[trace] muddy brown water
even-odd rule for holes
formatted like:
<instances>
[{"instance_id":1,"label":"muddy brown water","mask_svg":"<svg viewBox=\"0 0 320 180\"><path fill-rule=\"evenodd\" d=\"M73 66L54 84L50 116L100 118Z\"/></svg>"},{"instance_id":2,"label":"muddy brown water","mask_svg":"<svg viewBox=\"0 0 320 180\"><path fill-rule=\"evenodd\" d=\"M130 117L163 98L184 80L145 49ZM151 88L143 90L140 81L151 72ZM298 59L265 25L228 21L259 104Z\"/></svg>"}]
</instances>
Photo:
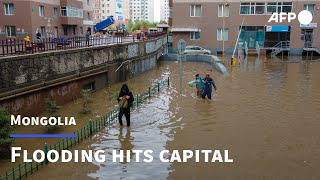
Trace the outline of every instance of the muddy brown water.
<instances>
[{"instance_id":1,"label":"muddy brown water","mask_svg":"<svg viewBox=\"0 0 320 180\"><path fill-rule=\"evenodd\" d=\"M101 131L91 138L78 145L75 149L105 150L107 154L107 163L58 163L50 164L32 175L32 179L320 179L320 113L320 62L300 62L300 58L290 57L298 63L272 61L251 57L242 61L240 66L231 67L226 66L231 75L225 76L217 72L204 63L183 63L183 95L179 96L179 64L175 62L159 62L157 68L134 78L128 83L135 94L146 89L155 78L163 78L169 75L171 79L171 87L163 90L160 94L141 105L139 109L132 112L132 126L121 128L115 123ZM231 163L196 163L191 160L186 163L162 163L157 156L161 150L171 150L196 149L229 150L229 156L235 161ZM202 74L208 71L212 74L218 88L212 101L197 99L195 89L186 85L197 71ZM109 102L106 88L95 93L94 113L84 116L77 113L81 108L78 102L67 104L60 113L67 115L74 114L77 118L77 122L81 120L87 123L86 119L102 114L116 102ZM131 157L132 162L118 163L113 163L110 155L112 150L153 150L154 159L152 163L133 162L135 158ZM43 142L49 140L18 140L16 146L33 149L43 146ZM0 169L5 169L12 163L4 162ZM71 128L62 130L67 133L74 130Z\"/></svg>"}]
</instances>

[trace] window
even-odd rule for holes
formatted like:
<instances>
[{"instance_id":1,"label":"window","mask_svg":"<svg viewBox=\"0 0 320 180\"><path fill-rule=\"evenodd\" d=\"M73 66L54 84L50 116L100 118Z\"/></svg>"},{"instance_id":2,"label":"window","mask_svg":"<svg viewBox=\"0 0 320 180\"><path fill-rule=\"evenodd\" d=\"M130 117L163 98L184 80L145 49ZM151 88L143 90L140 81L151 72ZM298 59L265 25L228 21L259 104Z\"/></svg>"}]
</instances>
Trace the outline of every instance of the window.
<instances>
[{"instance_id":1,"label":"window","mask_svg":"<svg viewBox=\"0 0 320 180\"><path fill-rule=\"evenodd\" d=\"M190 40L200 40L200 32L190 32Z\"/></svg>"},{"instance_id":2,"label":"window","mask_svg":"<svg viewBox=\"0 0 320 180\"><path fill-rule=\"evenodd\" d=\"M218 17L229 17L229 5L219 4L218 9Z\"/></svg>"},{"instance_id":3,"label":"window","mask_svg":"<svg viewBox=\"0 0 320 180\"><path fill-rule=\"evenodd\" d=\"M83 18L83 9L81 9L74 7L66 6L68 7L61 7L61 16L74 17Z\"/></svg>"},{"instance_id":4,"label":"window","mask_svg":"<svg viewBox=\"0 0 320 180\"><path fill-rule=\"evenodd\" d=\"M15 26L5 26L6 34L8 37L15 37L16 35L16 30Z\"/></svg>"},{"instance_id":5,"label":"window","mask_svg":"<svg viewBox=\"0 0 320 180\"><path fill-rule=\"evenodd\" d=\"M245 2L240 4L240 14L254 15L255 14L265 14L265 3L255 2Z\"/></svg>"},{"instance_id":6,"label":"window","mask_svg":"<svg viewBox=\"0 0 320 180\"><path fill-rule=\"evenodd\" d=\"M267 14L279 13L283 12L287 13L292 11L292 2L271 2L267 3Z\"/></svg>"},{"instance_id":7,"label":"window","mask_svg":"<svg viewBox=\"0 0 320 180\"><path fill-rule=\"evenodd\" d=\"M80 27L80 35L83 35L84 31L83 33L83 27Z\"/></svg>"},{"instance_id":8,"label":"window","mask_svg":"<svg viewBox=\"0 0 320 180\"><path fill-rule=\"evenodd\" d=\"M190 10L190 16L193 17L200 17L201 15L201 5L191 5Z\"/></svg>"},{"instance_id":9,"label":"window","mask_svg":"<svg viewBox=\"0 0 320 180\"><path fill-rule=\"evenodd\" d=\"M87 0L87 4L89 7L90 3L90 0Z\"/></svg>"},{"instance_id":10,"label":"window","mask_svg":"<svg viewBox=\"0 0 320 180\"><path fill-rule=\"evenodd\" d=\"M304 6L304 10L308 10L310 13L311 11L311 13L314 17L315 4L305 4Z\"/></svg>"},{"instance_id":11,"label":"window","mask_svg":"<svg viewBox=\"0 0 320 180\"><path fill-rule=\"evenodd\" d=\"M12 3L5 3L4 5L4 9L5 15L14 15L14 4Z\"/></svg>"},{"instance_id":12,"label":"window","mask_svg":"<svg viewBox=\"0 0 320 180\"><path fill-rule=\"evenodd\" d=\"M228 39L228 29L227 28L223 29L222 28L218 28L217 31L217 40L220 41L224 41L222 40L227 41Z\"/></svg>"},{"instance_id":13,"label":"window","mask_svg":"<svg viewBox=\"0 0 320 180\"><path fill-rule=\"evenodd\" d=\"M41 29L40 30L42 37L45 36L46 30L45 32L45 27L43 26L39 28Z\"/></svg>"},{"instance_id":14,"label":"window","mask_svg":"<svg viewBox=\"0 0 320 180\"><path fill-rule=\"evenodd\" d=\"M44 6L39 6L39 16L43 17L44 15Z\"/></svg>"},{"instance_id":15,"label":"window","mask_svg":"<svg viewBox=\"0 0 320 180\"><path fill-rule=\"evenodd\" d=\"M57 13L58 9L59 8L55 7L53 9L53 16L56 17L57 17Z\"/></svg>"}]
</instances>

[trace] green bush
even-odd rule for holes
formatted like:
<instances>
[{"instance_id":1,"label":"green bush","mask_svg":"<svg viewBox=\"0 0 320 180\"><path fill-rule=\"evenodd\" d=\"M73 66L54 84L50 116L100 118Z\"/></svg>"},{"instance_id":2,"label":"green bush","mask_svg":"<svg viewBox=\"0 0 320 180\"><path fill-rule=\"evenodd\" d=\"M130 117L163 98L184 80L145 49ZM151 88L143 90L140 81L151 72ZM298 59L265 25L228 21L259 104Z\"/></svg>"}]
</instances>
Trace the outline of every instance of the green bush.
<instances>
[{"instance_id":1,"label":"green bush","mask_svg":"<svg viewBox=\"0 0 320 180\"><path fill-rule=\"evenodd\" d=\"M129 21L128 26L127 26L129 31L132 32L136 30L140 30L141 28L141 26L145 26L145 25L149 28L156 27L158 23L154 22L154 23L148 21L142 20L143 21L136 20L134 21Z\"/></svg>"},{"instance_id":2,"label":"green bush","mask_svg":"<svg viewBox=\"0 0 320 180\"><path fill-rule=\"evenodd\" d=\"M13 128L10 124L10 116L7 115L4 108L0 107L0 157L9 157L11 150L10 151L11 146L14 142L14 138L10 138L10 134L14 133L13 132Z\"/></svg>"},{"instance_id":3,"label":"green bush","mask_svg":"<svg viewBox=\"0 0 320 180\"><path fill-rule=\"evenodd\" d=\"M59 117L58 113L57 115L58 110L62 107L60 106L56 103L56 101L48 99L45 99L45 102L47 106L47 110L46 110L49 118L50 117ZM48 130L54 129L55 127L56 126L47 125Z\"/></svg>"},{"instance_id":4,"label":"green bush","mask_svg":"<svg viewBox=\"0 0 320 180\"><path fill-rule=\"evenodd\" d=\"M83 90L82 90L81 94L83 107L82 112L83 114L87 114L91 112L92 110L90 104L92 104L94 101L94 99L93 99L91 91Z\"/></svg>"}]
</instances>

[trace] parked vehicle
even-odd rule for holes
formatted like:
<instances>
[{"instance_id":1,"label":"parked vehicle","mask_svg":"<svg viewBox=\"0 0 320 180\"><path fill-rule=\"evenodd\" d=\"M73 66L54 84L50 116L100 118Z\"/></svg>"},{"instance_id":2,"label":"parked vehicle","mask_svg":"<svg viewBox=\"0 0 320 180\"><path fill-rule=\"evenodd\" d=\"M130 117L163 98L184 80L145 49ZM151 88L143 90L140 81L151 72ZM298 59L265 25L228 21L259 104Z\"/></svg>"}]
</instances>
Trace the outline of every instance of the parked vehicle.
<instances>
[{"instance_id":1,"label":"parked vehicle","mask_svg":"<svg viewBox=\"0 0 320 180\"><path fill-rule=\"evenodd\" d=\"M151 34L159 32L158 31L158 29L156 28L149 28L148 30L148 34Z\"/></svg>"},{"instance_id":2,"label":"parked vehicle","mask_svg":"<svg viewBox=\"0 0 320 180\"><path fill-rule=\"evenodd\" d=\"M184 52L184 54L206 54L208 55L213 53L209 50L203 48L199 46L187 46Z\"/></svg>"}]
</instances>

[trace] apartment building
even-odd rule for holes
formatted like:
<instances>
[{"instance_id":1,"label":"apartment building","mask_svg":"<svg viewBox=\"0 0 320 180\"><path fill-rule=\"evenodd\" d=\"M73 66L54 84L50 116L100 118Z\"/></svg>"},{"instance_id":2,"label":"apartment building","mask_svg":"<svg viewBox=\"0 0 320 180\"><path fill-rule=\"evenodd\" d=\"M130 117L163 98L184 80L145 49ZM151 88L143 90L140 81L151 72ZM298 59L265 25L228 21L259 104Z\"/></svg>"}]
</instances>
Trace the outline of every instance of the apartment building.
<instances>
[{"instance_id":1,"label":"apartment building","mask_svg":"<svg viewBox=\"0 0 320 180\"><path fill-rule=\"evenodd\" d=\"M168 22L169 14L169 0L160 0L160 21L163 21Z\"/></svg>"},{"instance_id":2,"label":"apartment building","mask_svg":"<svg viewBox=\"0 0 320 180\"><path fill-rule=\"evenodd\" d=\"M40 31L43 37L54 37L66 35L84 35L86 30L92 30L93 23L92 18L92 13L91 0L14 0L16 1L8 0L2 0L0 8L0 39L17 38L22 39L26 36L28 36L35 40L37 31Z\"/></svg>"},{"instance_id":3,"label":"apartment building","mask_svg":"<svg viewBox=\"0 0 320 180\"><path fill-rule=\"evenodd\" d=\"M155 21L154 10L155 6L154 5L154 0L130 0L129 2L130 12L130 16L131 20L135 21L136 20L146 20L150 22L154 22Z\"/></svg>"},{"instance_id":4,"label":"apartment building","mask_svg":"<svg viewBox=\"0 0 320 180\"><path fill-rule=\"evenodd\" d=\"M175 0L168 3L172 9L172 15L169 19L175 45L179 39L184 39L188 45L199 45L215 51L225 51L230 54L234 49L242 22L243 22L241 33L239 37L238 46L242 47L246 44L248 48L264 47L268 49L276 45L280 42L290 42L290 54L301 54L304 48L320 48L320 29L317 27L320 22L320 1L314 0L279 0L235 0L231 1L221 0ZM285 13L294 12L297 16L303 10L309 10L313 15L313 19L311 23L307 25L300 24L298 18L290 22L286 19L281 22L267 22L273 13Z\"/></svg>"},{"instance_id":5,"label":"apartment building","mask_svg":"<svg viewBox=\"0 0 320 180\"><path fill-rule=\"evenodd\" d=\"M107 19L109 16L113 16L115 18L116 24L121 23L123 23L123 21L127 21L130 19L129 8L129 0L93 0L94 2L94 10L93 8L94 14L94 24L95 24L102 21L103 20Z\"/></svg>"},{"instance_id":6,"label":"apartment building","mask_svg":"<svg viewBox=\"0 0 320 180\"><path fill-rule=\"evenodd\" d=\"M92 0L91 4L92 2L93 14L93 23L96 24L100 22L101 22L102 18L102 0Z\"/></svg>"}]
</instances>

